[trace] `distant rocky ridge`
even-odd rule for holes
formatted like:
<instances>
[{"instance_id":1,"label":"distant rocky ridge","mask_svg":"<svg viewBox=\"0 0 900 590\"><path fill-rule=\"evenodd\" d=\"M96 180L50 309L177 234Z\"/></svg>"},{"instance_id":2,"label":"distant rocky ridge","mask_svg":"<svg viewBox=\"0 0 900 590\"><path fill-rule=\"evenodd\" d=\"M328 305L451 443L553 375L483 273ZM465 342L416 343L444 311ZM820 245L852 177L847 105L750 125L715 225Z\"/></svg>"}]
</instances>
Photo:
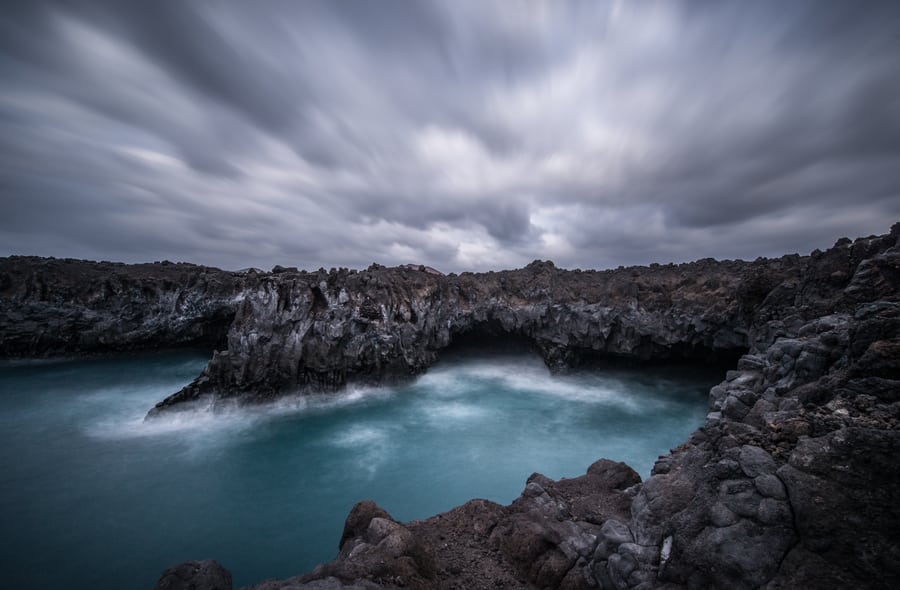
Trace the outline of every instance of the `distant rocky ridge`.
<instances>
[{"instance_id":1,"label":"distant rocky ridge","mask_svg":"<svg viewBox=\"0 0 900 590\"><path fill-rule=\"evenodd\" d=\"M900 587L900 503L900 351L900 223L887 235L840 241L825 252L748 262L703 260L694 263L595 271L563 271L544 261L516 271L441 276L414 269L373 266L364 271L232 273L187 266L119 267L121 287L98 287L99 264L16 258L0 260L0 352L6 356L139 348L159 337L162 344L210 341L228 320L227 340L195 382L158 404L153 415L196 404L256 403L288 393L334 390L353 382L380 383L421 373L451 344L491 334L528 340L552 368L563 368L610 356L637 359L735 359L735 367L711 393L707 422L669 455L660 458L646 483L625 465L599 460L584 477L554 481L535 473L520 498L506 508L480 499L426 520L402 524L368 501L357 505L348 518L337 559L295 579L259 583L256 590L348 588L888 588ZM225 588L222 567L212 562L189 562L169 571L156 588ZM185 280L204 272L202 297ZM69 279L60 280L54 266L66 264ZM55 325L70 330L66 339L55 337ZM144 329L135 310L147 304ZM100 342L105 325L115 337Z\"/></svg>"}]
</instances>

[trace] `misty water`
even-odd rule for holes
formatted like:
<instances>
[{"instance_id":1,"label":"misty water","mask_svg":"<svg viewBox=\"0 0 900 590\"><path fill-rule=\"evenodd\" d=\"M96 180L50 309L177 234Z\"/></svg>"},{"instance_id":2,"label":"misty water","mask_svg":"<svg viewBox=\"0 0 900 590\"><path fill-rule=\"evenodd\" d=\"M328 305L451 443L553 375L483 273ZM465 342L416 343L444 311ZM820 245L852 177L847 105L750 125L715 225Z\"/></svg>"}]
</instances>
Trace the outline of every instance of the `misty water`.
<instances>
[{"instance_id":1,"label":"misty water","mask_svg":"<svg viewBox=\"0 0 900 590\"><path fill-rule=\"evenodd\" d=\"M357 389L331 396L289 399L276 405L215 415L199 412L143 423L143 416L154 403L191 380L203 367L208 355L182 352L122 358L0 364L0 508L3 530L0 549L5 588L151 588L164 567L189 559L215 558L234 573L235 588L267 578L293 576L335 556L344 518L357 499L372 498L399 520L424 518L479 496L507 504L520 493L528 476L536 470L554 478L578 476L600 456L627 462L646 478L657 456L683 441L705 418L707 389L721 378L720 372L696 369L611 369L552 377L539 358L526 354L453 358L438 364L415 382L393 388Z\"/></svg>"}]
</instances>

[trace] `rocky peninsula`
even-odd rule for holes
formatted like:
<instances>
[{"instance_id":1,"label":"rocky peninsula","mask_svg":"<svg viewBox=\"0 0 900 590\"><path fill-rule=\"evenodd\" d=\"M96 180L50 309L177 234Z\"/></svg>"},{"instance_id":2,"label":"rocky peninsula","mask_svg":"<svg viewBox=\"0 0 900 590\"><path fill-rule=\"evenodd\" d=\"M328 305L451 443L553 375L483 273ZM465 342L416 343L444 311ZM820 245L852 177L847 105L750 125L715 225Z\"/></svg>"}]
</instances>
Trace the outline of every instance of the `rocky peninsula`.
<instances>
[{"instance_id":1,"label":"rocky peninsula","mask_svg":"<svg viewBox=\"0 0 900 590\"><path fill-rule=\"evenodd\" d=\"M289 268L235 273L183 264L123 265L25 257L0 258L0 355L26 357L203 345L217 349L201 376L151 409L147 419L188 407L216 408L269 401L283 395L337 390L351 383L387 383L423 373L449 347L487 338L514 338L530 344L553 370L613 359L637 362L673 360L731 362L724 381L711 389L707 421L679 447L659 459L646 482L624 464L599 459L582 477L557 481L534 473L520 497L507 507L478 499L423 521L400 523L369 501L356 505L347 520L336 559L294 579L262 582L254 589L425 588L891 588L900 586L900 510L895 500L900 484L900 223L886 235L839 241L829 250L750 262L703 260L691 263L594 271L563 270L540 260L515 271L447 275L419 266L304 272ZM215 562L181 563L165 573L156 588L231 588L230 575Z\"/></svg>"}]
</instances>

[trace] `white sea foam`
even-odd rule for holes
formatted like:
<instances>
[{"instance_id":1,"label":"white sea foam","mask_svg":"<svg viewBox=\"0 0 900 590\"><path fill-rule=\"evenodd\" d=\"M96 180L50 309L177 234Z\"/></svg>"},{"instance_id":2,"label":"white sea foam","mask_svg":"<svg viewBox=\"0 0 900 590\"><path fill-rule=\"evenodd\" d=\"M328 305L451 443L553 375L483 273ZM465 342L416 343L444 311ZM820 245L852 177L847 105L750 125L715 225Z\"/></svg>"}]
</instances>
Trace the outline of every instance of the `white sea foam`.
<instances>
[{"instance_id":1,"label":"white sea foam","mask_svg":"<svg viewBox=\"0 0 900 590\"><path fill-rule=\"evenodd\" d=\"M365 473L368 480L372 480L377 474L379 470L395 453L392 428L386 425L369 424L363 423L354 425L323 442L332 446L352 451L352 464L357 473Z\"/></svg>"},{"instance_id":2,"label":"white sea foam","mask_svg":"<svg viewBox=\"0 0 900 590\"><path fill-rule=\"evenodd\" d=\"M146 405L140 407L124 416L120 413L108 413L96 420L85 425L85 430L88 435L104 439L124 439L180 435L196 438L213 433L238 430L252 427L260 418L252 413L226 412L222 413L213 411L210 403L194 404L191 408L173 412L145 421Z\"/></svg>"},{"instance_id":3,"label":"white sea foam","mask_svg":"<svg viewBox=\"0 0 900 590\"><path fill-rule=\"evenodd\" d=\"M333 441L334 445L350 448L355 448L364 447L386 442L388 435L386 429L368 425L356 425L337 436Z\"/></svg>"},{"instance_id":4,"label":"white sea foam","mask_svg":"<svg viewBox=\"0 0 900 590\"><path fill-rule=\"evenodd\" d=\"M427 374L418 381L420 385L433 391L434 395L450 397L467 393L475 382L487 386L493 384L499 387L539 395L554 396L570 401L610 406L631 412L643 411L649 405L656 405L660 401L654 396L634 394L629 386L614 378L600 375L553 375L540 360L499 358L488 361L477 361L451 366L442 367Z\"/></svg>"},{"instance_id":5,"label":"white sea foam","mask_svg":"<svg viewBox=\"0 0 900 590\"><path fill-rule=\"evenodd\" d=\"M656 387L642 388L632 382L624 383L612 375L597 374L553 375L539 358L502 357L480 360L472 360L435 367L407 388L353 387L336 394L308 395L289 395L259 406L239 406L233 401L203 402L181 411L173 412L144 421L146 410L178 386L126 389L107 388L80 398L80 412L90 412L95 418L85 422L85 431L94 438L119 439L176 435L187 441L209 442L219 434L251 431L261 423L289 416L327 413L342 408L383 402L401 391L414 396L421 402L411 408L410 420L423 421L432 427L452 427L492 415L491 406L472 399L473 393L501 389L527 395L554 397L564 401L612 408L634 414L660 408L667 403ZM334 442L338 445L364 445L377 446L385 440L385 431L366 426L363 430L352 430L341 434Z\"/></svg>"},{"instance_id":6,"label":"white sea foam","mask_svg":"<svg viewBox=\"0 0 900 590\"><path fill-rule=\"evenodd\" d=\"M251 406L243 406L228 400L213 402L211 398L194 403L185 408L163 414L148 420L144 419L148 408L175 388L164 390L155 388L138 392L109 389L100 391L85 397L84 401L103 410L101 418L87 422L85 429L89 435L100 438L113 439L148 437L177 434L188 438L201 439L210 434L249 430L264 422L287 416L326 412L343 407L374 402L388 398L394 394L394 390L387 388L352 388L340 393L316 395L288 395L268 403Z\"/></svg>"},{"instance_id":7,"label":"white sea foam","mask_svg":"<svg viewBox=\"0 0 900 590\"><path fill-rule=\"evenodd\" d=\"M452 425L461 422L471 422L486 417L489 413L488 409L482 405L472 403L435 401L437 402L428 403L416 408L423 413L426 420L433 426L439 427Z\"/></svg>"}]
</instances>

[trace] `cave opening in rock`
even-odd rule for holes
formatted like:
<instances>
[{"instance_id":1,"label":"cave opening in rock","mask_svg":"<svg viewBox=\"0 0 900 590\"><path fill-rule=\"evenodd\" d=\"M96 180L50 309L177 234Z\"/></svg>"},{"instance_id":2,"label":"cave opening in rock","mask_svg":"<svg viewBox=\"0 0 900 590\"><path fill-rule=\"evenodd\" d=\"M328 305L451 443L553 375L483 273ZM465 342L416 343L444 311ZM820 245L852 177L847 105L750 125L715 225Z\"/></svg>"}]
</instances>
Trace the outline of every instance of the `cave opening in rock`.
<instances>
[{"instance_id":1,"label":"cave opening in rock","mask_svg":"<svg viewBox=\"0 0 900 590\"><path fill-rule=\"evenodd\" d=\"M716 348L690 343L678 343L671 345L661 345L653 342L649 339L644 339L632 352L624 353L601 351L590 349L577 349L570 352L572 366L588 369L601 369L609 367L636 368L643 366L702 366L722 371L723 378L726 371L733 368L740 357L748 352L748 347L738 347Z\"/></svg>"},{"instance_id":2,"label":"cave opening in rock","mask_svg":"<svg viewBox=\"0 0 900 590\"><path fill-rule=\"evenodd\" d=\"M212 350L223 350L227 348L227 335L235 317L235 312L232 310L226 310L197 324L197 338L190 344L194 347Z\"/></svg>"},{"instance_id":3,"label":"cave opening in rock","mask_svg":"<svg viewBox=\"0 0 900 590\"><path fill-rule=\"evenodd\" d=\"M489 320L472 325L468 329L451 334L451 343L439 352L439 360L453 359L463 357L505 354L536 354L542 356L540 347L534 339L520 332L507 330L498 320Z\"/></svg>"},{"instance_id":4,"label":"cave opening in rock","mask_svg":"<svg viewBox=\"0 0 900 590\"><path fill-rule=\"evenodd\" d=\"M132 346L124 348L120 346L106 350L100 349L104 352L119 353L128 351L137 352L170 351L185 350L193 351L211 357L214 351L222 351L228 348L227 336L236 316L235 309L221 309L182 325L170 327L166 332L152 334L145 340L135 342Z\"/></svg>"},{"instance_id":5,"label":"cave opening in rock","mask_svg":"<svg viewBox=\"0 0 900 590\"><path fill-rule=\"evenodd\" d=\"M748 352L748 348L744 346L713 347L698 343L659 344L649 337L643 337L635 348L627 352L622 352L575 346L568 346L547 340L541 341L521 331L507 329L501 322L491 319L476 324L453 334L450 344L439 352L439 360L495 355L534 354L540 355L552 371L581 370L597 370L623 368L639 368L643 366L701 366L722 371L723 377L726 370L734 367L740 357Z\"/></svg>"}]
</instances>

